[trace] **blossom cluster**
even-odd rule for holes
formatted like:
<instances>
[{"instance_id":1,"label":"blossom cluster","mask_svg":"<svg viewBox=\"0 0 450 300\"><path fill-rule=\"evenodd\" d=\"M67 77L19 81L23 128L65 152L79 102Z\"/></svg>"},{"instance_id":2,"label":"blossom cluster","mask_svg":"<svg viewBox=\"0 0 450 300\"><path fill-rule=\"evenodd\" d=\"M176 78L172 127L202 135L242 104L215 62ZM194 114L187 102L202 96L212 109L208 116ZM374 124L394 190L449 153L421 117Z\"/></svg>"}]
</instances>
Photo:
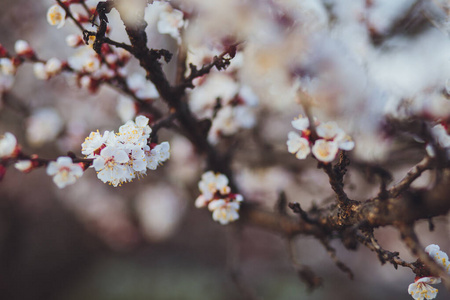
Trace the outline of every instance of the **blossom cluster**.
<instances>
[{"instance_id":1,"label":"blossom cluster","mask_svg":"<svg viewBox=\"0 0 450 300\"><path fill-rule=\"evenodd\" d=\"M259 98L249 86L240 83L236 77L236 73L242 65L243 55L238 52L232 61L226 72L212 72L207 76L202 77L194 82L195 88L189 94L189 104L192 111L200 118L208 118L212 120L212 124L208 135L208 139L212 144L217 144L222 137L235 135L240 129L248 129L254 127L256 123L255 108L259 103ZM191 49L188 56L188 62L193 62L197 64L202 64L206 62L210 62L214 53L206 49L200 48L198 49Z\"/></svg>"},{"instance_id":2,"label":"blossom cluster","mask_svg":"<svg viewBox=\"0 0 450 300\"><path fill-rule=\"evenodd\" d=\"M184 19L184 15L182 11L175 9L168 3L159 1L155 1L152 5L159 5L163 6L163 11L159 14L159 18L157 24L157 28L159 33L164 34L169 34L172 38L176 39L178 44L181 44L181 38L180 31L183 27L187 25L187 23Z\"/></svg>"},{"instance_id":3,"label":"blossom cluster","mask_svg":"<svg viewBox=\"0 0 450 300\"><path fill-rule=\"evenodd\" d=\"M228 185L229 181L225 175L220 173L215 173L212 171L208 171L202 175L201 181L198 184L199 190L201 191L201 195L196 199L195 204L196 208L208 207L209 210L213 212L213 219L223 225L225 225L238 219L239 219L239 214L240 204L243 200L243 195L231 193L231 189Z\"/></svg>"},{"instance_id":4,"label":"blossom cluster","mask_svg":"<svg viewBox=\"0 0 450 300\"><path fill-rule=\"evenodd\" d=\"M431 286L431 284L437 284L441 282L441 277L428 276L426 277L416 277L415 282L409 285L408 289L408 293L416 300L432 299L436 298L438 291L439 290ZM441 251L439 245L431 244L425 248L425 252L426 252L441 266L449 273L450 269L450 264L448 256L445 252Z\"/></svg>"},{"instance_id":5,"label":"blossom cluster","mask_svg":"<svg viewBox=\"0 0 450 300\"><path fill-rule=\"evenodd\" d=\"M292 126L301 132L301 136L296 132L292 131L288 133L288 139L287 144L289 152L296 155L297 159L304 159L311 153L320 161L326 163L332 162L336 157L339 150L351 151L355 145L350 136L333 121L322 123L316 122L316 131L318 138L313 141L311 134L309 119L305 117L299 116L300 117L291 122Z\"/></svg>"},{"instance_id":6,"label":"blossom cluster","mask_svg":"<svg viewBox=\"0 0 450 300\"><path fill-rule=\"evenodd\" d=\"M86 46L81 35L71 34L66 37L66 43L71 47L76 48L81 47L76 53L68 58L67 62L62 62L56 59L52 59L46 62L36 62L34 65L35 76L40 79L47 79L61 71L62 67L66 66L77 75L77 81L78 85L92 92L96 91L101 81L108 81L118 76L122 77L127 74L123 66L129 61L130 55L127 51L120 48L114 48L104 43L101 48L101 56L93 50L93 46L95 39L94 35L88 38L88 45ZM47 14L47 20L49 24L60 28L65 24L66 12L59 4L55 4L48 9ZM89 24L89 16L77 12L75 3L65 3L67 9L70 9L73 16L80 24L86 24L86 29L94 32L97 30ZM84 13L91 14L90 9Z\"/></svg>"},{"instance_id":7,"label":"blossom cluster","mask_svg":"<svg viewBox=\"0 0 450 300\"><path fill-rule=\"evenodd\" d=\"M139 178L146 174L147 169L155 170L161 164L170 157L170 146L168 142L164 142L160 144L149 144L149 140L152 130L148 124L149 119L143 116L138 116L134 121L130 120L120 127L117 133L106 131L102 134L98 132L92 132L85 140L82 144L82 153L88 158L93 158L93 167L97 172L97 177L104 182L112 185L115 187L125 182L129 182L137 177Z\"/></svg>"}]
</instances>

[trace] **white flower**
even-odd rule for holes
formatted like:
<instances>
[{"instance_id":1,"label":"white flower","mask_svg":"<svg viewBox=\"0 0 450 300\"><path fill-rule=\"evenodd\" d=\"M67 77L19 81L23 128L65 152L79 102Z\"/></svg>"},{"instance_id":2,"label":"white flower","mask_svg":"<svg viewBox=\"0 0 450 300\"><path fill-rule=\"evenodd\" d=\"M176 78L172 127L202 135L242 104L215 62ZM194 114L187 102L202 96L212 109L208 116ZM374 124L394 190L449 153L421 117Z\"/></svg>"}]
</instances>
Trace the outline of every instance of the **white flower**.
<instances>
[{"instance_id":1,"label":"white flower","mask_svg":"<svg viewBox=\"0 0 450 300\"><path fill-rule=\"evenodd\" d=\"M100 131L95 131L97 132L91 132L89 136L85 138L85 141L81 144L82 150L82 154L86 156L88 158L92 158L96 155L99 155L102 148L106 146L106 143L108 139L109 139L111 135L114 136L114 132L105 131L103 135L98 132Z\"/></svg>"},{"instance_id":2,"label":"white flower","mask_svg":"<svg viewBox=\"0 0 450 300\"><path fill-rule=\"evenodd\" d=\"M437 284L441 282L441 278L429 276L430 277L417 277L414 283L410 284L408 288L408 293L416 300L434 299L437 296L438 290L429 284ZM439 245L431 244L425 248L425 252L429 254L432 258L448 272L449 272L450 265L448 256L445 252L441 251Z\"/></svg>"},{"instance_id":3,"label":"white flower","mask_svg":"<svg viewBox=\"0 0 450 300\"><path fill-rule=\"evenodd\" d=\"M33 70L34 74L38 79L45 80L49 78L49 76L45 69L45 64L41 62L38 62L33 64Z\"/></svg>"},{"instance_id":4,"label":"white flower","mask_svg":"<svg viewBox=\"0 0 450 300\"><path fill-rule=\"evenodd\" d=\"M302 137L295 132L292 131L288 133L288 142L287 140L288 151L293 154L296 154L297 159L305 159L307 156L311 151L310 145L308 140Z\"/></svg>"},{"instance_id":5,"label":"white flower","mask_svg":"<svg viewBox=\"0 0 450 300\"><path fill-rule=\"evenodd\" d=\"M439 246L434 244L431 244L425 248L425 252L426 252L440 265L444 268L447 272L448 273L450 269L450 264L448 256L445 252L441 251Z\"/></svg>"},{"instance_id":6,"label":"white flower","mask_svg":"<svg viewBox=\"0 0 450 300\"><path fill-rule=\"evenodd\" d=\"M14 48L15 52L19 55L25 55L33 52L32 48L30 46L27 41L21 40L17 40L15 43Z\"/></svg>"},{"instance_id":7,"label":"white flower","mask_svg":"<svg viewBox=\"0 0 450 300\"><path fill-rule=\"evenodd\" d=\"M127 83L130 89L135 92L136 96L141 99L151 99L158 98L159 94L155 86L142 75L138 73L135 73L127 77Z\"/></svg>"},{"instance_id":8,"label":"white flower","mask_svg":"<svg viewBox=\"0 0 450 300\"><path fill-rule=\"evenodd\" d=\"M15 165L14 165L16 169L22 172L28 173L27 172L31 171L32 166L32 162L29 160L23 160L16 162Z\"/></svg>"},{"instance_id":9,"label":"white flower","mask_svg":"<svg viewBox=\"0 0 450 300\"><path fill-rule=\"evenodd\" d=\"M27 138L30 143L35 146L39 146L47 142L53 141L58 135L62 129L63 125L63 122L58 113L55 109L51 108L42 108L33 112L27 121L27 125L26 132Z\"/></svg>"},{"instance_id":10,"label":"white flower","mask_svg":"<svg viewBox=\"0 0 450 300\"><path fill-rule=\"evenodd\" d=\"M0 101L1 101L3 93L10 90L12 87L13 86L15 77L13 75L3 74L1 71L0 74Z\"/></svg>"},{"instance_id":11,"label":"white flower","mask_svg":"<svg viewBox=\"0 0 450 300\"><path fill-rule=\"evenodd\" d=\"M431 131L436 140L442 148L450 148L450 136L447 132L446 128L441 124L438 124L431 129Z\"/></svg>"},{"instance_id":12,"label":"white flower","mask_svg":"<svg viewBox=\"0 0 450 300\"><path fill-rule=\"evenodd\" d=\"M202 175L201 180L198 185L199 189L204 196L206 200L211 200L216 192L218 192L222 195L226 195L230 193L230 188L228 185L228 179L225 175L218 173L216 174L212 171L208 171Z\"/></svg>"},{"instance_id":13,"label":"white flower","mask_svg":"<svg viewBox=\"0 0 450 300\"><path fill-rule=\"evenodd\" d=\"M195 206L198 208L206 207L208 203L210 200L211 199L206 199L203 194L200 194L195 201Z\"/></svg>"},{"instance_id":14,"label":"white flower","mask_svg":"<svg viewBox=\"0 0 450 300\"><path fill-rule=\"evenodd\" d=\"M291 122L292 126L296 129L300 131L304 131L304 130L308 129L309 125L309 119L306 117L302 117L301 114L298 118L292 121Z\"/></svg>"},{"instance_id":15,"label":"white flower","mask_svg":"<svg viewBox=\"0 0 450 300\"><path fill-rule=\"evenodd\" d=\"M320 140L316 140L312 148L312 152L315 157L320 161L325 162L330 162L334 160L338 152L339 148L337 143L333 141L327 141L323 139L318 139Z\"/></svg>"},{"instance_id":16,"label":"white flower","mask_svg":"<svg viewBox=\"0 0 450 300\"><path fill-rule=\"evenodd\" d=\"M145 146L152 130L148 124L149 120L146 116L139 116L135 118L136 123L130 120L123 125L119 128L119 132L117 133L118 141L122 143L125 148L136 145L144 149Z\"/></svg>"},{"instance_id":17,"label":"white flower","mask_svg":"<svg viewBox=\"0 0 450 300\"><path fill-rule=\"evenodd\" d=\"M62 63L59 59L55 58L52 58L48 60L45 65L45 71L48 75L49 76L55 75L61 72L62 68Z\"/></svg>"},{"instance_id":18,"label":"white flower","mask_svg":"<svg viewBox=\"0 0 450 300\"><path fill-rule=\"evenodd\" d=\"M158 158L160 162L165 162L170 156L170 144L167 142L163 142L155 147L154 149L157 149L158 153Z\"/></svg>"},{"instance_id":19,"label":"white flower","mask_svg":"<svg viewBox=\"0 0 450 300\"><path fill-rule=\"evenodd\" d=\"M345 134L344 130L343 132L342 130L340 134L339 132L338 134L334 140L334 141L338 143L338 144L339 149L346 150L344 151L349 151L353 149L355 145L355 143L351 138L349 135Z\"/></svg>"},{"instance_id":20,"label":"white flower","mask_svg":"<svg viewBox=\"0 0 450 300\"><path fill-rule=\"evenodd\" d=\"M161 12L157 26L158 32L162 34L168 34L175 39L180 43L181 42L179 30L183 27L184 23L183 16L183 12L174 8L172 11L165 11Z\"/></svg>"},{"instance_id":21,"label":"white flower","mask_svg":"<svg viewBox=\"0 0 450 300\"><path fill-rule=\"evenodd\" d=\"M147 146L146 148L145 148L147 156L146 155L147 167L148 168L152 170L158 169L156 168L170 157L170 146L168 142L164 142L154 147L153 149L149 150L151 148Z\"/></svg>"},{"instance_id":22,"label":"white flower","mask_svg":"<svg viewBox=\"0 0 450 300\"><path fill-rule=\"evenodd\" d=\"M218 111L216 116L213 120L213 122L209 132L208 139L211 143L216 144L219 140L219 136L229 136L237 133L240 128L250 128L254 126L256 122L255 116L252 110L248 106L242 105L233 106L227 105Z\"/></svg>"},{"instance_id":23,"label":"white flower","mask_svg":"<svg viewBox=\"0 0 450 300\"><path fill-rule=\"evenodd\" d=\"M83 175L83 171L82 167L78 164L73 164L71 157L58 157L57 162L50 162L46 170L48 175L53 176L53 181L59 188L63 188L68 185L75 183L77 179Z\"/></svg>"},{"instance_id":24,"label":"white flower","mask_svg":"<svg viewBox=\"0 0 450 300\"><path fill-rule=\"evenodd\" d=\"M237 202L228 202L223 199L217 199L219 200L214 200L209 203L208 209L213 212L212 219L219 222L223 225L225 225L238 219L239 219L239 214L238 212L241 205Z\"/></svg>"},{"instance_id":25,"label":"white flower","mask_svg":"<svg viewBox=\"0 0 450 300\"><path fill-rule=\"evenodd\" d=\"M83 42L82 38L79 35L75 34L69 34L65 39L66 44L70 47L76 47L82 44Z\"/></svg>"},{"instance_id":26,"label":"white flower","mask_svg":"<svg viewBox=\"0 0 450 300\"><path fill-rule=\"evenodd\" d=\"M128 174L127 169L125 163L129 162L129 157L125 151L117 148L113 146L108 146L100 151L100 155L95 158L93 162L93 166L97 172L97 177L105 183L109 182L115 187L123 182L127 181Z\"/></svg>"},{"instance_id":27,"label":"white flower","mask_svg":"<svg viewBox=\"0 0 450 300\"><path fill-rule=\"evenodd\" d=\"M342 129L340 129L336 123L332 121L328 122L322 123L316 127L316 131L318 136L323 138L324 139L329 140L335 138L338 134L342 134L343 133Z\"/></svg>"},{"instance_id":28,"label":"white flower","mask_svg":"<svg viewBox=\"0 0 450 300\"><path fill-rule=\"evenodd\" d=\"M239 98L240 96L247 106L254 106L258 105L259 101L259 99L258 97L250 87L246 85L242 85L239 91Z\"/></svg>"},{"instance_id":29,"label":"white flower","mask_svg":"<svg viewBox=\"0 0 450 300\"><path fill-rule=\"evenodd\" d=\"M79 82L82 88L86 89L90 89L92 85L92 81L93 82L90 76L85 75L80 78Z\"/></svg>"},{"instance_id":30,"label":"white flower","mask_svg":"<svg viewBox=\"0 0 450 300\"><path fill-rule=\"evenodd\" d=\"M124 96L120 96L117 103L116 107L116 111L118 115L123 122L126 122L130 120L135 117L137 111L135 103L132 99L129 98Z\"/></svg>"},{"instance_id":31,"label":"white flower","mask_svg":"<svg viewBox=\"0 0 450 300\"><path fill-rule=\"evenodd\" d=\"M66 14L65 10L60 6L57 4L55 4L48 9L47 14L47 20L49 24L53 26L57 26L58 29L64 26Z\"/></svg>"},{"instance_id":32,"label":"white flower","mask_svg":"<svg viewBox=\"0 0 450 300\"><path fill-rule=\"evenodd\" d=\"M114 53L109 53L105 55L105 60L108 64L112 65L116 63L118 59L118 56Z\"/></svg>"},{"instance_id":33,"label":"white flower","mask_svg":"<svg viewBox=\"0 0 450 300\"><path fill-rule=\"evenodd\" d=\"M410 284L408 288L408 293L416 300L433 299L437 296L438 290L430 285L428 284L436 284L441 282L440 278L432 277L423 277L414 282L414 283Z\"/></svg>"},{"instance_id":34,"label":"white flower","mask_svg":"<svg viewBox=\"0 0 450 300\"><path fill-rule=\"evenodd\" d=\"M132 169L135 171L140 172L145 172L147 167L146 159L144 150L141 148L136 146L131 150L131 154L129 155Z\"/></svg>"},{"instance_id":35,"label":"white flower","mask_svg":"<svg viewBox=\"0 0 450 300\"><path fill-rule=\"evenodd\" d=\"M68 62L69 66L75 70L80 71L89 72L87 73L92 73L99 70L101 63L97 54L93 50L88 47L82 47L73 55L68 58Z\"/></svg>"},{"instance_id":36,"label":"white flower","mask_svg":"<svg viewBox=\"0 0 450 300\"><path fill-rule=\"evenodd\" d=\"M16 68L12 60L8 58L0 58L0 69L3 74L8 75L14 75L16 72Z\"/></svg>"},{"instance_id":37,"label":"white flower","mask_svg":"<svg viewBox=\"0 0 450 300\"><path fill-rule=\"evenodd\" d=\"M0 158L9 157L13 155L17 146L17 140L15 136L11 133L10 132L6 132L3 136L0 136Z\"/></svg>"}]
</instances>

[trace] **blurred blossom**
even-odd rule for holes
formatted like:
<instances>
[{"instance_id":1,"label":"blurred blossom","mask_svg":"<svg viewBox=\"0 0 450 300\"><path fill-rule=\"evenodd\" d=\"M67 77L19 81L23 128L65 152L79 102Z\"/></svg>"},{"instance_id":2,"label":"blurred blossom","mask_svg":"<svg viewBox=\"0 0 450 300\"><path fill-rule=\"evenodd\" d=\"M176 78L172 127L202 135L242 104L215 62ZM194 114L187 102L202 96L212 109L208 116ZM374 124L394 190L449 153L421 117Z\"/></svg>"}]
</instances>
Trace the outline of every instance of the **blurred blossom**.
<instances>
[{"instance_id":1,"label":"blurred blossom","mask_svg":"<svg viewBox=\"0 0 450 300\"><path fill-rule=\"evenodd\" d=\"M33 50L30 45L26 41L22 40L17 40L14 45L14 49L17 54L20 55L26 55L30 53L33 53Z\"/></svg>"},{"instance_id":2,"label":"blurred blossom","mask_svg":"<svg viewBox=\"0 0 450 300\"><path fill-rule=\"evenodd\" d=\"M182 43L181 42L180 31L182 27L183 27L185 23L183 19L183 12L179 10L170 8L170 5L167 5L167 9L159 14L159 20L157 26L159 33L164 34L169 34L173 38L177 40L178 44Z\"/></svg>"},{"instance_id":3,"label":"blurred blossom","mask_svg":"<svg viewBox=\"0 0 450 300\"><path fill-rule=\"evenodd\" d=\"M170 176L174 178L174 182L183 186L193 182L197 176L201 165L199 158L195 152L193 145L184 137L178 135L174 137L170 142L172 146L171 155L171 163L168 167L172 170L169 172Z\"/></svg>"},{"instance_id":4,"label":"blurred blossom","mask_svg":"<svg viewBox=\"0 0 450 300\"><path fill-rule=\"evenodd\" d=\"M134 118L137 112L136 104L133 100L128 97L120 95L118 98L116 106L116 111L122 122L125 122Z\"/></svg>"},{"instance_id":5,"label":"blurred blossom","mask_svg":"<svg viewBox=\"0 0 450 300\"><path fill-rule=\"evenodd\" d=\"M69 66L75 70L80 71L84 71L90 73L97 71L100 67L100 62L99 58L93 49L91 49L88 47L82 47L73 55L68 58L68 62Z\"/></svg>"},{"instance_id":6,"label":"blurred blossom","mask_svg":"<svg viewBox=\"0 0 450 300\"><path fill-rule=\"evenodd\" d=\"M6 158L11 156L14 154L17 147L17 140L15 136L11 133L7 131L4 135L0 135L0 158Z\"/></svg>"},{"instance_id":7,"label":"blurred blossom","mask_svg":"<svg viewBox=\"0 0 450 300\"><path fill-rule=\"evenodd\" d=\"M41 62L38 62L33 64L33 69L34 75L35 75L37 79L45 80L48 79L49 75L47 73L45 69L45 64Z\"/></svg>"},{"instance_id":8,"label":"blurred blossom","mask_svg":"<svg viewBox=\"0 0 450 300\"><path fill-rule=\"evenodd\" d=\"M16 67L11 59L7 58L0 58L0 68L1 72L5 75L15 75L16 71Z\"/></svg>"},{"instance_id":9,"label":"blurred blossom","mask_svg":"<svg viewBox=\"0 0 450 300\"><path fill-rule=\"evenodd\" d=\"M60 6L56 4L50 7L47 12L47 21L50 25L55 26L57 26L58 29L64 26L65 22L66 14L65 10Z\"/></svg>"},{"instance_id":10,"label":"blurred blossom","mask_svg":"<svg viewBox=\"0 0 450 300\"><path fill-rule=\"evenodd\" d=\"M83 45L84 43L81 37L82 36L80 36L76 34L69 34L71 35L67 35L65 40L67 45L74 48L78 46Z\"/></svg>"},{"instance_id":11,"label":"blurred blossom","mask_svg":"<svg viewBox=\"0 0 450 300\"><path fill-rule=\"evenodd\" d=\"M189 104L194 113L200 118L211 117L218 98L222 104L225 105L231 101L235 97L239 90L239 85L229 76L223 73L217 73L213 73L206 77L204 81L189 93Z\"/></svg>"},{"instance_id":12,"label":"blurred blossom","mask_svg":"<svg viewBox=\"0 0 450 300\"><path fill-rule=\"evenodd\" d=\"M29 160L23 160L16 162L14 165L16 169L22 172L26 173L30 171L31 171L32 167L32 162Z\"/></svg>"},{"instance_id":13,"label":"blurred blossom","mask_svg":"<svg viewBox=\"0 0 450 300\"><path fill-rule=\"evenodd\" d=\"M2 94L10 90L12 87L13 86L15 77L13 75L5 74L1 72L0 73L0 101L2 98Z\"/></svg>"},{"instance_id":14,"label":"blurred blossom","mask_svg":"<svg viewBox=\"0 0 450 300\"><path fill-rule=\"evenodd\" d=\"M125 249L135 245L138 240L139 235L137 230L130 219L127 208L124 201L118 193L113 193L103 188L105 186L99 184L90 178L83 176L76 185L70 186L61 191L61 200L78 218L85 226L90 231L96 234L111 247L118 250Z\"/></svg>"},{"instance_id":15,"label":"blurred blossom","mask_svg":"<svg viewBox=\"0 0 450 300\"><path fill-rule=\"evenodd\" d=\"M167 239L175 232L181 221L186 208L186 203L179 196L173 187L161 184L149 187L139 192L136 199L136 211L138 215L139 221L146 237L153 241L161 241Z\"/></svg>"},{"instance_id":16,"label":"blurred blossom","mask_svg":"<svg viewBox=\"0 0 450 300\"><path fill-rule=\"evenodd\" d=\"M51 108L41 108L34 111L27 121L26 135L27 139L32 145L37 147L41 146L45 143L49 142L54 141L59 134L63 128L64 123L59 114L55 109Z\"/></svg>"},{"instance_id":17,"label":"blurred blossom","mask_svg":"<svg viewBox=\"0 0 450 300\"><path fill-rule=\"evenodd\" d=\"M148 80L142 75L138 73L133 73L127 77L127 83L130 89L134 92L135 92L136 96L141 99L151 99L158 98L159 94L156 88L153 84L153 83Z\"/></svg>"}]
</instances>

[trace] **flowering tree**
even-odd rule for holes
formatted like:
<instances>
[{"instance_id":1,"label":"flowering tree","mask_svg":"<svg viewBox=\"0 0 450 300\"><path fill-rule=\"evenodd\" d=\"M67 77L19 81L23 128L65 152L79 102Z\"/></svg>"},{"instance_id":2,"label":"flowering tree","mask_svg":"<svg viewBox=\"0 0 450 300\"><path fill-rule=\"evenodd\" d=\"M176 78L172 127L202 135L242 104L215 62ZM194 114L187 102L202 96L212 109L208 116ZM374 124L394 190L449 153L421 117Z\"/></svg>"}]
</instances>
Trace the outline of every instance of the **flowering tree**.
<instances>
[{"instance_id":1,"label":"flowering tree","mask_svg":"<svg viewBox=\"0 0 450 300\"><path fill-rule=\"evenodd\" d=\"M91 174L116 189L134 189L132 181L150 175L156 182L171 181L171 188L160 190L155 182L146 193L164 200L160 206L150 205L147 200L138 201L136 210L142 230L153 236L168 236L185 211L178 209L185 204L169 205L174 193L184 194L186 204L211 211L213 220L234 230L229 244L239 244L236 234L248 226L274 232L288 241L288 255L301 280L312 290L323 282L297 255L295 240L298 236L309 236L319 241L339 269L353 279L353 268L340 260L332 241L338 240L348 252L365 247L374 253L370 259L408 269L414 282L403 289L415 299L434 299L438 290L430 285L442 282L450 289L448 256L434 243L425 248L415 231L415 223L427 219L432 230L434 217L446 215L449 209L450 110L448 17L450 9L445 1L326 1L229 1L58 0L47 9L47 22L58 29L71 31L64 42L75 51L66 58L43 57L32 43L19 38L12 49L0 44L0 91L3 110L15 111L27 117L25 135L10 118L1 121L5 129L0 141L0 177L6 180L14 167L25 174L44 167L58 189L79 189L77 196L63 195L69 198L81 198L96 185ZM123 124L117 129L102 110L112 115L109 105L89 105L77 112L72 105L61 118L64 102L54 107L28 106L16 96L15 88L28 64L36 78L51 83L62 75L70 81L65 86L74 87L101 99L106 86L117 97L116 112ZM382 246L377 240L375 229L391 226L396 229L401 240L414 258L409 261L401 256L399 251ZM257 294L239 273L238 251L229 251L231 277L244 298L255 299ZM120 218L110 221L134 231L131 220L119 212ZM37 155L35 151L49 145L59 146L59 154L53 150ZM77 199L70 204L76 211L89 203ZM115 204L103 201L105 211L116 213ZM97 215L88 213L87 218L95 219ZM106 129L101 132L91 124ZM85 212L76 215L83 220Z\"/></svg>"}]
</instances>

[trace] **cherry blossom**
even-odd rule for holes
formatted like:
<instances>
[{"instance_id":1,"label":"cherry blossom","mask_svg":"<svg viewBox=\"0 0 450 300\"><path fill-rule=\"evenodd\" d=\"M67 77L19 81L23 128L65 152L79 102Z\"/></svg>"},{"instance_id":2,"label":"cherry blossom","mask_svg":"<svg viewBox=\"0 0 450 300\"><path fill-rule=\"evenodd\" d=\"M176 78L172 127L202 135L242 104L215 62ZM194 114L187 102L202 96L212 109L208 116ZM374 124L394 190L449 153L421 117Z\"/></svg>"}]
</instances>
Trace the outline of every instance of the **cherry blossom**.
<instances>
[{"instance_id":1,"label":"cherry blossom","mask_svg":"<svg viewBox=\"0 0 450 300\"><path fill-rule=\"evenodd\" d=\"M198 185L201 193L197 198L194 205L198 208L207 207L213 214L213 220L217 221L223 225L236 220L239 219L239 214L240 204L243 200L243 196L239 194L235 194L231 193L231 189L228 185L228 178L223 174L219 173L215 173L212 171L208 171L202 175L201 180Z\"/></svg>"},{"instance_id":2,"label":"cherry blossom","mask_svg":"<svg viewBox=\"0 0 450 300\"><path fill-rule=\"evenodd\" d=\"M0 136L0 158L10 157L14 154L17 147L17 140L15 136L11 133L10 132L6 132L3 136Z\"/></svg>"},{"instance_id":3,"label":"cherry blossom","mask_svg":"<svg viewBox=\"0 0 450 300\"><path fill-rule=\"evenodd\" d=\"M329 162L333 161L337 154L339 150L338 144L336 142L332 141L327 141L323 139L318 139L314 144L312 148L312 152L315 157L320 161L325 162Z\"/></svg>"},{"instance_id":4,"label":"cherry blossom","mask_svg":"<svg viewBox=\"0 0 450 300\"><path fill-rule=\"evenodd\" d=\"M15 75L16 71L16 67L11 59L7 58L0 58L0 69L3 74L8 75Z\"/></svg>"},{"instance_id":5,"label":"cherry blossom","mask_svg":"<svg viewBox=\"0 0 450 300\"><path fill-rule=\"evenodd\" d=\"M435 299L439 290L431 286L431 284L436 284L441 283L441 277L427 276L425 277L416 277L414 282L408 286L408 293L416 300ZM427 253L434 259L436 263L440 265L449 273L450 269L450 264L448 256L445 252L441 251L439 246L435 244L431 244L425 248L425 252Z\"/></svg>"},{"instance_id":6,"label":"cherry blossom","mask_svg":"<svg viewBox=\"0 0 450 300\"><path fill-rule=\"evenodd\" d=\"M180 33L180 29L184 26L185 23L183 19L183 12L177 9L173 9L170 11L165 11L161 12L159 16L159 20L157 24L157 28L160 34L168 34L175 39L180 43L181 43Z\"/></svg>"},{"instance_id":7,"label":"cherry blossom","mask_svg":"<svg viewBox=\"0 0 450 300\"><path fill-rule=\"evenodd\" d=\"M93 162L93 166L97 172L97 177L104 182L109 183L115 187L124 182L127 181L127 174L128 174L126 166L124 164L129 161L129 157L127 153L123 150L116 148L113 146L107 146L101 150L99 155L95 158Z\"/></svg>"},{"instance_id":8,"label":"cherry blossom","mask_svg":"<svg viewBox=\"0 0 450 300\"><path fill-rule=\"evenodd\" d=\"M228 202L223 199L217 199L219 200L214 200L209 203L208 209L213 212L212 219L221 223L219 224L225 225L240 218L238 213L240 206L238 202Z\"/></svg>"},{"instance_id":9,"label":"cherry blossom","mask_svg":"<svg viewBox=\"0 0 450 300\"><path fill-rule=\"evenodd\" d=\"M15 43L14 48L15 52L19 55L29 55L33 53L33 50L29 44L29 43L23 40L17 40Z\"/></svg>"},{"instance_id":10,"label":"cherry blossom","mask_svg":"<svg viewBox=\"0 0 450 300\"><path fill-rule=\"evenodd\" d=\"M287 143L288 149L289 152L295 154L298 159L305 159L311 151L310 145L308 140L302 137L295 132L292 131L288 133L288 139Z\"/></svg>"},{"instance_id":11,"label":"cherry blossom","mask_svg":"<svg viewBox=\"0 0 450 300\"><path fill-rule=\"evenodd\" d=\"M66 14L65 10L60 6L56 4L50 7L47 12L47 20L49 24L53 26L57 26L58 29L64 26L65 22Z\"/></svg>"},{"instance_id":12,"label":"cherry blossom","mask_svg":"<svg viewBox=\"0 0 450 300\"><path fill-rule=\"evenodd\" d=\"M22 172L27 173L31 171L33 166L32 161L28 160L23 160L16 162L14 165L14 167L18 170Z\"/></svg>"},{"instance_id":13,"label":"cherry blossom","mask_svg":"<svg viewBox=\"0 0 450 300\"><path fill-rule=\"evenodd\" d=\"M83 175L83 168L78 164L74 164L70 157L59 157L55 162L50 162L48 166L46 171L48 175L53 176L53 180L56 185L60 188L64 188L65 186L70 185L75 183L77 179Z\"/></svg>"}]
</instances>

